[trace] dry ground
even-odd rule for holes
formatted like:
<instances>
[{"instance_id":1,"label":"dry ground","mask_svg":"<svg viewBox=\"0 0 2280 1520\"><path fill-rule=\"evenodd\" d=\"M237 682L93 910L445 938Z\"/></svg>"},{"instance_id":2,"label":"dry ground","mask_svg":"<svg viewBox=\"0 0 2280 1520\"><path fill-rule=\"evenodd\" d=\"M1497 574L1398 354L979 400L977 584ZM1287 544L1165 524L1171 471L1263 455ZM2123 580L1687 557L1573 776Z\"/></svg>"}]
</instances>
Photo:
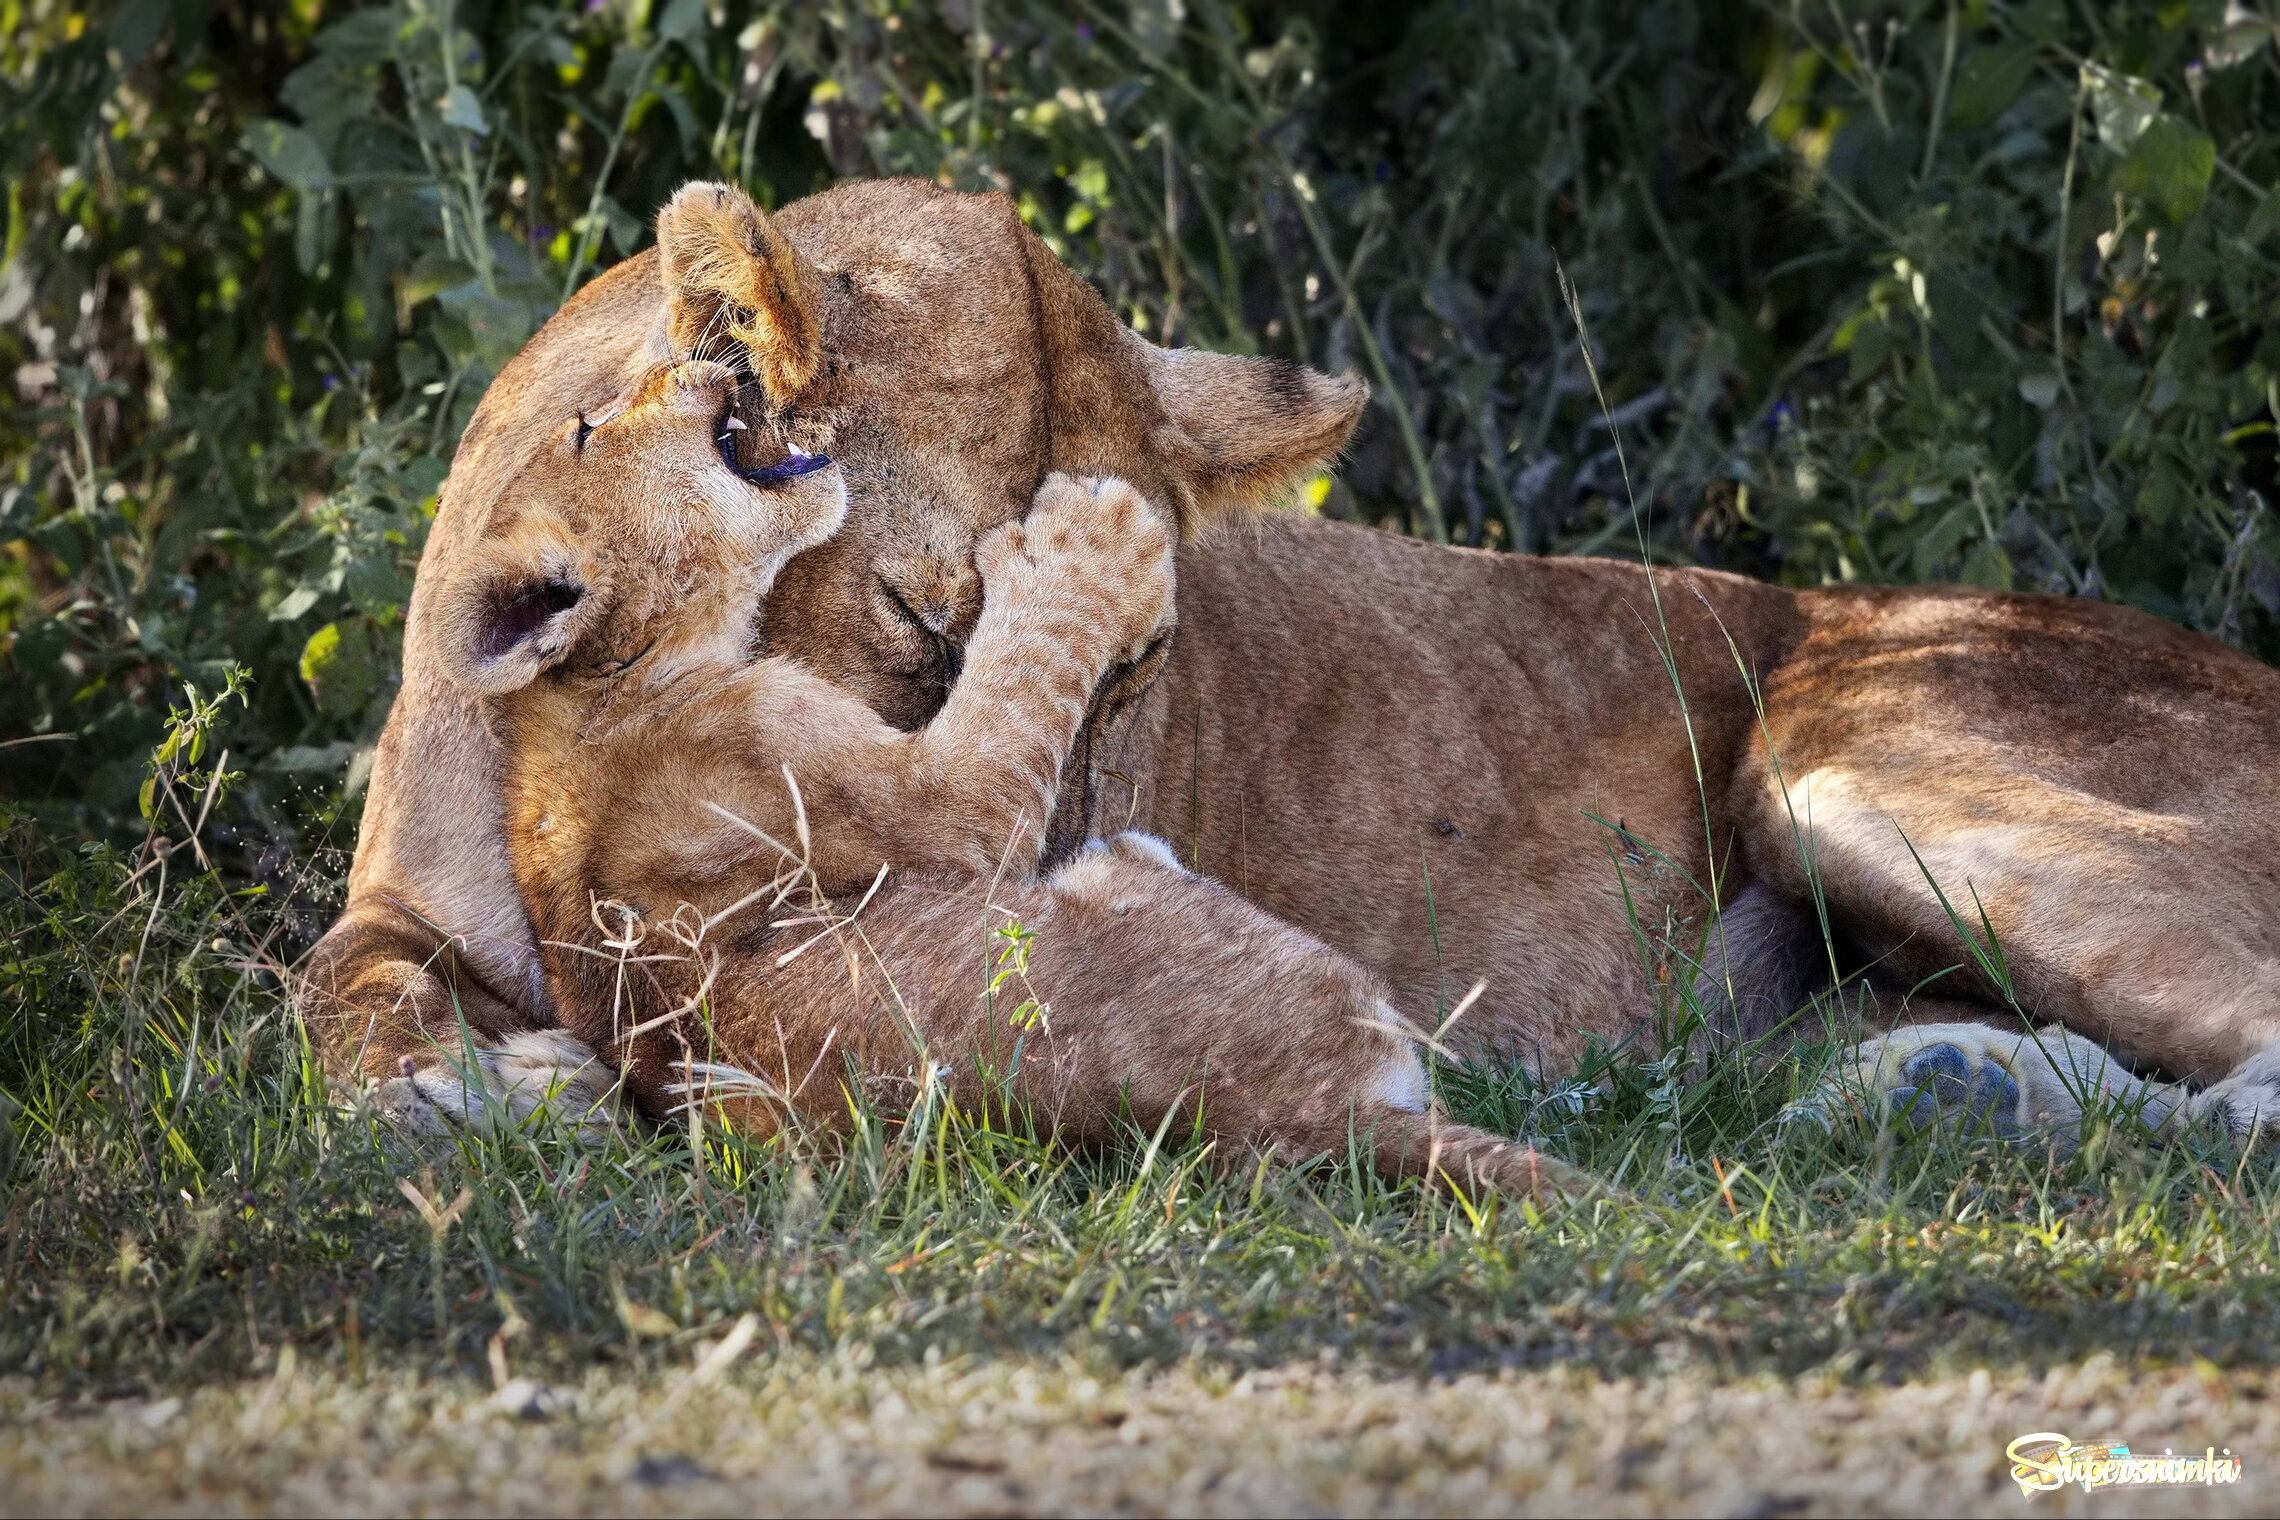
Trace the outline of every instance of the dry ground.
<instances>
[{"instance_id":1,"label":"dry ground","mask_svg":"<svg viewBox=\"0 0 2280 1520\"><path fill-rule=\"evenodd\" d=\"M2188 1369L2135 1373L2098 1357L2036 1377L1985 1374L1865 1389L1823 1379L1715 1382L1689 1372L1634 1381L1562 1370L1422 1382L1303 1367L1226 1378L1186 1370L1100 1379L1074 1366L1009 1363L904 1372L825 1360L780 1361L705 1384L683 1372L646 1384L594 1375L578 1390L549 1390L557 1412L517 1418L481 1389L382 1376L359 1383L303 1370L169 1400L58 1407L15 1385L0 1391L0 1509L10 1514L287 1513L1486 1514L2270 1514L2280 1507L2280 1405L2262 1378ZM2139 1452L2230 1446L2248 1465L2236 1488L2022 1495L2003 1473L2004 1443L2033 1429L2129 1440Z\"/></svg>"}]
</instances>

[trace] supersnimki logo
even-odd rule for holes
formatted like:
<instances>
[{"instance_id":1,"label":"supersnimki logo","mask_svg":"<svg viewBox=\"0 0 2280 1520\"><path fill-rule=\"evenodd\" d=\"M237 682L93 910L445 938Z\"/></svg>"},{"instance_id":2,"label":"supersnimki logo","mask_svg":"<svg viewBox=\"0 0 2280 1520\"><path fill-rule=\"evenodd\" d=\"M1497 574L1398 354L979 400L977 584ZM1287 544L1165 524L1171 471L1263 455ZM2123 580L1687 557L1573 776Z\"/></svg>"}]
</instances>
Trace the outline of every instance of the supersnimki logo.
<instances>
[{"instance_id":1,"label":"supersnimki logo","mask_svg":"<svg viewBox=\"0 0 2280 1520\"><path fill-rule=\"evenodd\" d=\"M2228 1485L2240 1481L2244 1463L2228 1449L2207 1448L2202 1454L2178 1454L2168 1448L2158 1455L2133 1453L2127 1444L2111 1441L2077 1443L2061 1433L2041 1432L2019 1436L2005 1449L2010 1475L2025 1496L2077 1485L2087 1493L2105 1489Z\"/></svg>"}]
</instances>

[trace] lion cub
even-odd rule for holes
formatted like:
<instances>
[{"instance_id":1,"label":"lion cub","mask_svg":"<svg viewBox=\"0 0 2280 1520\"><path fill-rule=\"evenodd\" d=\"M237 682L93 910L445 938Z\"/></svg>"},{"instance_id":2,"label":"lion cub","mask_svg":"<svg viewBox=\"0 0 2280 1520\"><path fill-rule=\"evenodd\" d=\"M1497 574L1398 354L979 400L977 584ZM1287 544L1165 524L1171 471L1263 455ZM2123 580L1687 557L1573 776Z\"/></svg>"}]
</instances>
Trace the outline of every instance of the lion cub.
<instances>
[{"instance_id":1,"label":"lion cub","mask_svg":"<svg viewBox=\"0 0 2280 1520\"><path fill-rule=\"evenodd\" d=\"M506 759L505 833L564 1029L614 1060L634 1101L653 1119L695 1106L763 1136L786 1126L845 1128L851 1076L889 1110L945 1085L962 1105L1012 1101L1078 1142L1107 1140L1121 1115L1151 1127L1175 1115L1212 1133L1313 1155L1364 1137L1381 1165L1399 1174L1446 1173L1532 1194L1574 1179L1530 1149L1428 1116L1423 1068L1379 984L1355 963L1179 866L1160 841L1127 834L1040 880L1032 878L1062 768L1099 681L1156 642L1172 611L1171 535L1145 501L1123 482L1049 477L1026 519L990 533L975 552L986 601L947 706L921 731L904 733L794 662L766 656L765 594L784 563L837 530L845 489L827 458L794 450L757 471L737 466L734 372L714 363L659 366L615 414L571 420L526 465L439 602L440 647L456 681L486 695Z\"/></svg>"}]
</instances>

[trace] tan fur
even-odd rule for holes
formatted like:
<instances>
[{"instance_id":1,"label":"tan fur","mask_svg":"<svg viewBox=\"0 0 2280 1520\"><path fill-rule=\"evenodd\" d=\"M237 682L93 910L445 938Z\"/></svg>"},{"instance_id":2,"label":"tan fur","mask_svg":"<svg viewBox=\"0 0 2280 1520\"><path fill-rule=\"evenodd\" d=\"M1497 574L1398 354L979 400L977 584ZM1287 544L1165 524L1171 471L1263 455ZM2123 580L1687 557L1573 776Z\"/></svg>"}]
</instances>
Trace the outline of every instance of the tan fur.
<instances>
[{"instance_id":1,"label":"tan fur","mask_svg":"<svg viewBox=\"0 0 2280 1520\"><path fill-rule=\"evenodd\" d=\"M961 680L930 724L906 734L787 657L754 657L754 620L783 561L838 529L845 490L831 469L760 489L736 478L715 449L737 399L735 373L714 363L662 367L602 423L575 422L523 467L437 605L443 661L454 681L485 696L505 754L505 837L563 1029L608 1056L653 1119L705 1101L711 1114L766 1137L786 1123L843 1129L849 1074L892 1112L941 1080L966 1104L1015 1103L1071 1139L1106 1140L1120 1114L1151 1129L1176 1111L1210 1134L1316 1154L1358 1135L1389 1165L1537 1192L1569 1176L1526 1149L1427 1116L1422 1066L1378 985L1347 959L1178 867L1150 840L1087 852L1043 882L1032 879L1062 767L1102 676L1157 641L1171 609L1171 535L1128 484L1048 476L1028 517L992 530L975 551L986 597ZM1003 1002L989 1000L991 932L1018 920L1036 954ZM1042 1004L1018 1031L1003 1012L1024 996ZM799 955L827 931L840 953Z\"/></svg>"},{"instance_id":2,"label":"tan fur","mask_svg":"<svg viewBox=\"0 0 2280 1520\"><path fill-rule=\"evenodd\" d=\"M1967 958L1902 835L1969 923L1984 904L2030 1012L2201 1083L2251 1072L2280 1038L2280 820L2269 775L2280 734L2280 676L2216 644L2122 608L1974 592L1789 591L1715 574L1471 553L1287 515L1200 540L1192 530L1317 467L1359 409L1359 386L1253 361L1169 357L1132 336L995 199L875 181L787 205L770 222L816 274L823 353L815 403L833 415L851 502L847 529L788 565L775 590L769 643L905 728L937 711L982 604L972 551L1054 468L1123 476L1180 519L1179 633L1167 663L1111 676L1079 736L1052 828L1054 851L1127 820L1160 834L1199 869L1383 974L1413 1021L1488 983L1455 1037L1558 1071L1592 1038L1634 1039L1653 1026L1658 993L1625 913L1683 950L1700 931L1711 867L1756 928L1724 951L1745 981L1772 966L1813 969L1817 879L1836 929L1898 986ZM309 1007L336 1069L378 1071L456 1025L450 990L480 1032L542 1026L549 1018L498 829L497 753L464 701L436 689L429 584L458 561L516 460L594 390L614 394L665 347L670 305L638 259L583 292L497 381L461 448L413 607L404 685L376 771L347 914L313 961ZM1992 1012L1992 988L1960 972L1942 986ZM1689 707L1683 717L1659 648L1666 627ZM1782 999L1742 986L1736 1022Z\"/></svg>"},{"instance_id":3,"label":"tan fur","mask_svg":"<svg viewBox=\"0 0 2280 1520\"><path fill-rule=\"evenodd\" d=\"M741 348L769 395L780 397L802 394L814 379L824 357L816 316L822 300L815 273L795 247L770 227L764 215L742 193L726 186L694 186L677 196L661 214L658 229L660 273L666 288L679 293L668 330L674 351L702 359Z\"/></svg>"}]
</instances>

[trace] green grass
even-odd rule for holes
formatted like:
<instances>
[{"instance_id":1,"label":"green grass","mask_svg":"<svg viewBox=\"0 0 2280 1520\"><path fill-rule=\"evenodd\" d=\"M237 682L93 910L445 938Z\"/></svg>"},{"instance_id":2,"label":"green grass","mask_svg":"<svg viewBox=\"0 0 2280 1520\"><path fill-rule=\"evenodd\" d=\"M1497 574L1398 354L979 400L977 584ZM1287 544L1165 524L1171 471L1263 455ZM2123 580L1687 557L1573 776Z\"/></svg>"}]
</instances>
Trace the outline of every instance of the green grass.
<instances>
[{"instance_id":1,"label":"green grass","mask_svg":"<svg viewBox=\"0 0 2280 1520\"><path fill-rule=\"evenodd\" d=\"M2280 1167L2209 1132L2154 1146L2126 1114L2093 1114L2073 1149L1791 1122L1852 1030L1836 997L1800 1013L1818 1041L1704 1057L1697 945L1630 925L1664 992L1659 1043L1601 1052L1548 1088L1516 1066L1440 1066L1435 1085L1453 1116L1534 1141L1619 1185L1619 1195L1551 1208L1392 1185L1349 1157L1261 1157L1134 1130L1106 1153L1075 1153L1004 1115L859 1112L852 1141L827 1148L633 1127L592 1142L549 1120L416 1142L331 1093L290 1009L282 944L311 891L240 887L204 853L201 826L237 778L201 761L240 682L173 713L142 798L149 834L130 857L93 844L67 859L32 817L6 820L4 1049L9 1194L0 1316L0 1469L31 1505L115 1510L323 1496L326 1505L566 1509L810 1508L1493 1509L1548 1493L1693 1508L1751 1439L1772 1489L1734 1489L1740 1508L1909 1508L2001 1500L2002 1436L2053 1426L2063 1405L2150 1450L2149 1420L2193 1450L2270 1424L2260 1398L2279 1343ZM1294 1389L1299 1414L1359 1432L1406 1421L1407 1437L1309 1446L1286 1410L1226 1400L1248 1388ZM1129 1425L1134 1404L1156 1409L1164 1450L1104 1463L1059 1447ZM1606 1463L1584 1409L1662 1431ZM1948 907L1973 960L2009 998L2001 948ZM1932 1454L1911 1487L1892 1488L1875 1455L1896 1442ZM1513 1470L1484 1455L1526 1430L1534 1463ZM1756 1417L1779 1439L1716 1435L1717 1424ZM2022 1412L1965 1426L1955 1408ZM854 1445L855 1471L815 1458ZM1962 1459L1968 1482L1925 1485Z\"/></svg>"},{"instance_id":2,"label":"green grass","mask_svg":"<svg viewBox=\"0 0 2280 1520\"><path fill-rule=\"evenodd\" d=\"M64 852L31 817L0 818L0 1083L8 1186L0 1322L0 1510L203 1510L221 1506L487 1510L936 1509L1492 1510L1575 1495L1639 1508L1852 1509L2003 1503L2002 1432L2226 1444L2270 1425L2259 1369L2273 1361L2276 1166L2204 1134L2157 1148L2108 1115L2067 1155L1946 1134L1856 1133L1782 1121L1815 1089L1838 1027L1777 1057L1691 1057L1683 1034L1701 1021L1687 945L1639 932L1668 989L1662 1048L1604 1051L1550 1088L1514 1067L1441 1068L1439 1093L1456 1116L1537 1142L1622 1185L1623 1196L1550 1209L1394 1186L1346 1158L1266 1158L1135 1132L1104 1154L1076 1154L1017 1124L942 1108L860 1116L852 1142L829 1150L633 1128L587 1142L550 1121L415 1143L331 1094L290 1009L282 944L327 892L316 882L240 887L205 853L202 828L236 779L213 747L236 682L175 712L149 767L143 845ZM1895 1443L1925 1456L1898 1489L1881 1466Z\"/></svg>"},{"instance_id":3,"label":"green grass","mask_svg":"<svg viewBox=\"0 0 2280 1520\"><path fill-rule=\"evenodd\" d=\"M1452 1113L1516 1133L1624 1183L1636 1199L1545 1210L1396 1188L1335 1156L1296 1166L1134 1137L1111 1155L1086 1155L943 1110L906 1124L873 1118L839 1156L753 1149L733 1137L630 1133L593 1146L537 1126L417 1147L331 1101L278 985L261 898L228 895L181 850L141 871L98 850L58 860L18 825L0 903L6 1017L0 1080L19 1105L0 1262L0 1353L12 1430L46 1428L57 1409L203 1395L240 1424L265 1385L300 1376L345 1402L411 1387L424 1402L479 1402L501 1374L587 1391L590 1410L673 1386L747 1315L749 1347L717 1375L740 1398L861 1368L921 1381L1007 1374L1210 1389L1253 1375L1329 1366L1366 1381L1524 1372L1721 1387L1769 1377L1862 1391L1989 1370L2016 1383L2102 1354L2131 1369L2197 1368L2221 1386L2280 1352L2280 1170L2209 1135L2158 1148L2112 1123L2068 1157L1943 1135L1831 1135L1776 1119L1818 1076L1822 1046L1687 1074L1680 1058L1616 1052L1576 1082L1541 1091L1516 1070L1443 1070L1439 1086ZM439 1235L402 1190L408 1182L451 1216Z\"/></svg>"}]
</instances>

